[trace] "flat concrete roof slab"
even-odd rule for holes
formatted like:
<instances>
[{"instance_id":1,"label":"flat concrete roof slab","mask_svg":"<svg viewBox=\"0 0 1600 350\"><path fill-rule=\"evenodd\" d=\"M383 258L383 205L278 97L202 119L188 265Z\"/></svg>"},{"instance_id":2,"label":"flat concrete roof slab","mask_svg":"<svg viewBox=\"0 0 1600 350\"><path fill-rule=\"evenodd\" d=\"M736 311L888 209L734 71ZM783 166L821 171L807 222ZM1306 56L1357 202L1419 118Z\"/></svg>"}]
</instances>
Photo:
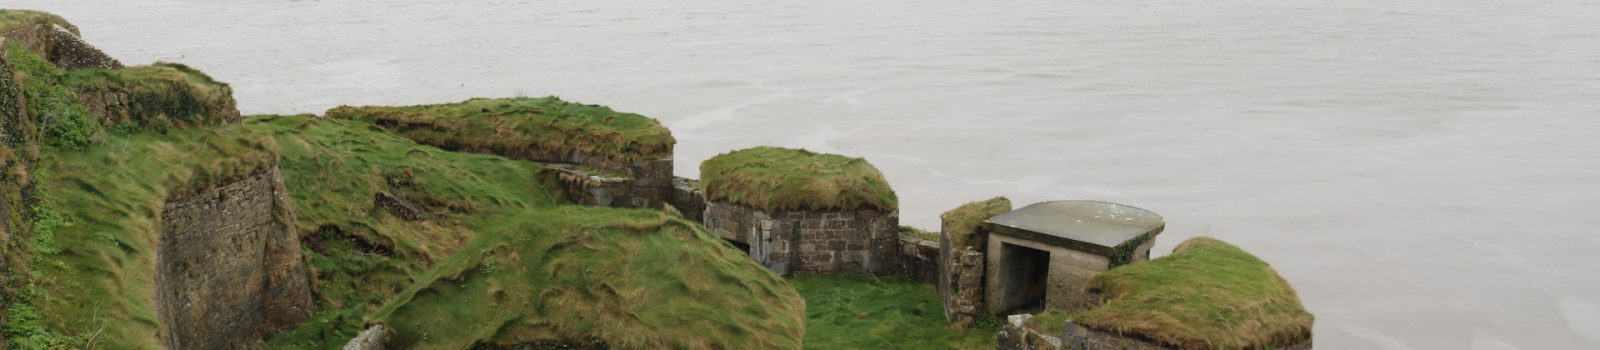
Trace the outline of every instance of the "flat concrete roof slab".
<instances>
[{"instance_id":1,"label":"flat concrete roof slab","mask_svg":"<svg viewBox=\"0 0 1600 350\"><path fill-rule=\"evenodd\" d=\"M1157 235L1164 229L1164 219L1159 215L1144 209L1110 202L1077 200L1036 203L989 219L984 224L991 232L1048 243L1101 254L1110 254L1114 248L1144 235Z\"/></svg>"}]
</instances>

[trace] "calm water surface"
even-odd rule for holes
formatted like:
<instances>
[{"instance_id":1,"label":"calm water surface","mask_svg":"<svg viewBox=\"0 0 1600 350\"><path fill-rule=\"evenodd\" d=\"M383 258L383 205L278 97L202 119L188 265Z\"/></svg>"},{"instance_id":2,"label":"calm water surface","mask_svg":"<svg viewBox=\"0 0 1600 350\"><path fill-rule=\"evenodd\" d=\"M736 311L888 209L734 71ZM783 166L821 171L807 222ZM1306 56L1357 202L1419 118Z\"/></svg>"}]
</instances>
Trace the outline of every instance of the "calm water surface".
<instances>
[{"instance_id":1,"label":"calm water surface","mask_svg":"<svg viewBox=\"0 0 1600 350\"><path fill-rule=\"evenodd\" d=\"M232 84L244 113L318 113L337 104L407 104L456 101L474 96L553 95L658 117L678 135L677 171L695 177L699 161L731 149L770 144L865 156L884 171L900 194L903 223L937 230L937 213L967 201L1005 194L1020 204L1053 199L1100 199L1132 204L1163 214L1169 222L1158 252L1194 235L1211 235L1240 245L1274 264L1317 315L1316 343L1327 349L1600 349L1600 97L1600 2L1592 0L1279 0L1088 0L462 1L297 1L13 0L4 6L52 10L79 24L88 39L128 63L181 60Z\"/></svg>"}]
</instances>

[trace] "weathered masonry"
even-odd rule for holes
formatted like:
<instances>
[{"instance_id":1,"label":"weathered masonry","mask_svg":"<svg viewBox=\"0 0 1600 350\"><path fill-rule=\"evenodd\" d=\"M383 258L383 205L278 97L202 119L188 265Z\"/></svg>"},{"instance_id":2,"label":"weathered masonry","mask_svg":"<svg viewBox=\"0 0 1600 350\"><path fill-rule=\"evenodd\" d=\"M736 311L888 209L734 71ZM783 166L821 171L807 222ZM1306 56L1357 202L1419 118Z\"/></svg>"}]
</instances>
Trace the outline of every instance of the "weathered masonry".
<instances>
[{"instance_id":1,"label":"weathered masonry","mask_svg":"<svg viewBox=\"0 0 1600 350\"><path fill-rule=\"evenodd\" d=\"M702 216L704 224L715 234L748 252L755 261L782 275L829 274L888 274L895 270L901 255L896 197L877 169L863 159L784 148L759 147L718 155L701 164L701 187L706 202ZM685 189L683 197L698 196L690 189Z\"/></svg>"},{"instance_id":2,"label":"weathered masonry","mask_svg":"<svg viewBox=\"0 0 1600 350\"><path fill-rule=\"evenodd\" d=\"M310 315L312 302L307 275L302 264L298 237L289 200L276 166L268 166L231 181L174 195L167 200L161 214L161 234L158 247L155 302L158 316L164 328L163 339L169 349L212 349L241 347L278 331L304 322Z\"/></svg>"},{"instance_id":3,"label":"weathered masonry","mask_svg":"<svg viewBox=\"0 0 1600 350\"><path fill-rule=\"evenodd\" d=\"M789 210L770 213L743 205L713 201L706 204L705 223L713 233L747 251L755 261L782 275L829 274L884 274L890 272L899 256L898 218L896 213L876 210Z\"/></svg>"},{"instance_id":4,"label":"weathered masonry","mask_svg":"<svg viewBox=\"0 0 1600 350\"><path fill-rule=\"evenodd\" d=\"M1085 305L1084 286L1095 274L1123 264L1147 260L1155 238L1164 228L1164 221L1159 215L1142 209L1114 203L1094 201L1055 201L1034 204L987 220L983 225L987 233L985 290L987 311L992 314L1006 314L1050 308L1073 310Z\"/></svg>"}]
</instances>

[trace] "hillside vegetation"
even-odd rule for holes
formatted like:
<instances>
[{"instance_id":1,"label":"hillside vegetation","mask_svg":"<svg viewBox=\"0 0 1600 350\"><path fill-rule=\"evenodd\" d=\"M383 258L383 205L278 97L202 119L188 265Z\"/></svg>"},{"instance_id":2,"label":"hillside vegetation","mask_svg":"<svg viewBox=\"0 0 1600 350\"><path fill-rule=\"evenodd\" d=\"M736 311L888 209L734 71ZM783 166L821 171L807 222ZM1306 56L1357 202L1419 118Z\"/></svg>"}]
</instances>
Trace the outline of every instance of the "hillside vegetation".
<instances>
[{"instance_id":1,"label":"hillside vegetation","mask_svg":"<svg viewBox=\"0 0 1600 350\"><path fill-rule=\"evenodd\" d=\"M675 141L670 132L656 120L636 114L617 112L607 107L569 102L555 97L537 98L507 98L493 99L477 98L457 103L392 107L382 106L361 107L341 106L327 111L325 116L330 118L360 120L380 125L397 134L419 143L436 146L443 149L496 154L519 159L547 161L575 152L621 160L639 160L669 158Z\"/></svg>"}]
</instances>

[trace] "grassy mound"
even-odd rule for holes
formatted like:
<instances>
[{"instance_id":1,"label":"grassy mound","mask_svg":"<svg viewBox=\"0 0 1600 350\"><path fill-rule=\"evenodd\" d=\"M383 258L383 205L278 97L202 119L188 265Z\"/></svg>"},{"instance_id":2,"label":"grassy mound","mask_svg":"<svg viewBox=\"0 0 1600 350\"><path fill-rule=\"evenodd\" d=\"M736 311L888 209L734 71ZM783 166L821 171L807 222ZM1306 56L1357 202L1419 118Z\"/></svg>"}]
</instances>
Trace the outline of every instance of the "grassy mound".
<instances>
[{"instance_id":1,"label":"grassy mound","mask_svg":"<svg viewBox=\"0 0 1600 350\"><path fill-rule=\"evenodd\" d=\"M865 276L809 276L791 279L796 289L805 298L807 323L805 347L809 349L979 349L995 347L995 333L999 328L991 322L987 325L958 330L950 328L944 317L943 306L933 285L900 278L877 279Z\"/></svg>"},{"instance_id":2,"label":"grassy mound","mask_svg":"<svg viewBox=\"0 0 1600 350\"><path fill-rule=\"evenodd\" d=\"M708 200L725 201L749 206L769 212L784 210L850 210L868 208L890 211L897 210L897 196L878 170L864 159L828 154L820 154L804 150L772 147L757 147L718 155L701 164L701 184Z\"/></svg>"},{"instance_id":3,"label":"grassy mound","mask_svg":"<svg viewBox=\"0 0 1600 350\"><path fill-rule=\"evenodd\" d=\"M103 108L107 124L119 124L131 122L148 127L214 125L238 122L240 117L229 85L217 81L199 71L181 64L171 63L157 63L153 65L111 69L87 68L68 71L61 79L64 84L71 87L87 101L102 106L90 106L92 110Z\"/></svg>"},{"instance_id":4,"label":"grassy mound","mask_svg":"<svg viewBox=\"0 0 1600 350\"><path fill-rule=\"evenodd\" d=\"M748 257L690 222L658 211L563 207L509 221L471 243L373 316L396 331L395 345L403 347L458 349L481 345L504 349L536 341L579 344L595 339L617 348L663 348L686 349L733 348L763 349L799 347L803 305L797 294L773 273L751 263Z\"/></svg>"},{"instance_id":5,"label":"grassy mound","mask_svg":"<svg viewBox=\"0 0 1600 350\"><path fill-rule=\"evenodd\" d=\"M1091 279L1086 288L1101 293L1107 301L1104 305L1079 313L1076 318L1078 323L1091 328L1116 332L1153 340L1161 344L1183 349L1243 349L1290 345L1310 339L1314 317L1304 309L1292 288L1266 263L1238 248L1222 241L1200 236L1181 243L1171 255L1146 262L1122 266L1097 275Z\"/></svg>"},{"instance_id":6,"label":"grassy mound","mask_svg":"<svg viewBox=\"0 0 1600 350\"><path fill-rule=\"evenodd\" d=\"M547 154L565 155L576 151L621 160L663 159L671 157L674 140L669 131L656 120L636 114L616 112L607 107L566 102L555 97L533 98L474 99L458 103L396 107L361 107L341 106L327 111L325 116L330 118L364 120L386 127L391 131L420 143L451 150L492 153L512 158L549 161Z\"/></svg>"},{"instance_id":7,"label":"grassy mound","mask_svg":"<svg viewBox=\"0 0 1600 350\"><path fill-rule=\"evenodd\" d=\"M977 228L985 221L993 217L1012 211L1012 205L1008 198L1002 197L995 197L987 200L971 202L945 212L940 215L942 228L948 234L952 247L957 250L974 246L980 243L972 236Z\"/></svg>"}]
</instances>

